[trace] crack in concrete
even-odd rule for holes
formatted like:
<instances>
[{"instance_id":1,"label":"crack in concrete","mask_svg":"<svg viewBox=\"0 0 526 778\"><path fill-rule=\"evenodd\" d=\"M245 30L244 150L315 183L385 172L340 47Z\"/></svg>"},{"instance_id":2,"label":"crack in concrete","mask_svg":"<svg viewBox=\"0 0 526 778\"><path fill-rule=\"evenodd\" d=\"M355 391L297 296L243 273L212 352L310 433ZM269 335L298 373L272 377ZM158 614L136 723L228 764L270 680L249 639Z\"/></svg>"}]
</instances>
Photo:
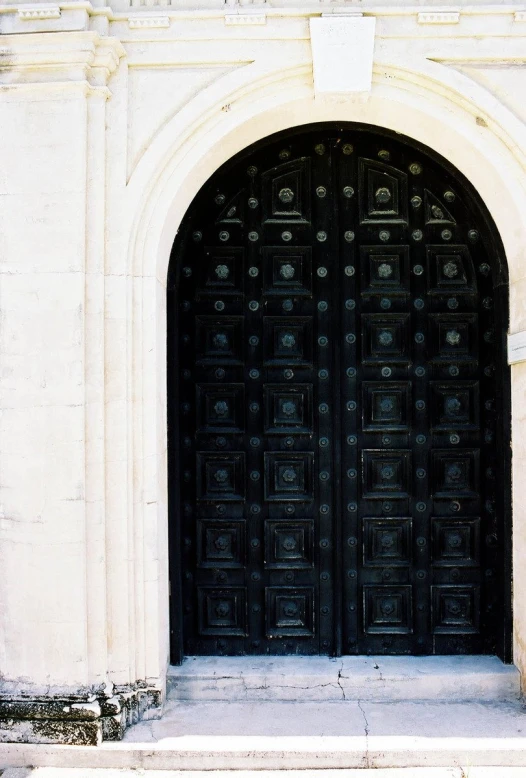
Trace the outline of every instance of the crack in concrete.
<instances>
[{"instance_id":1,"label":"crack in concrete","mask_svg":"<svg viewBox=\"0 0 526 778\"><path fill-rule=\"evenodd\" d=\"M369 724L365 712L364 708L362 706L361 700L357 700L358 706L362 714L364 721L364 730L366 743L365 752L365 767L368 768L370 767L369 752Z\"/></svg>"},{"instance_id":2,"label":"crack in concrete","mask_svg":"<svg viewBox=\"0 0 526 778\"><path fill-rule=\"evenodd\" d=\"M345 702L346 698L345 691L341 683L341 681L343 670L343 661L342 664L339 670L338 669L338 674L337 679L338 685L342 692L342 697Z\"/></svg>"},{"instance_id":3,"label":"crack in concrete","mask_svg":"<svg viewBox=\"0 0 526 778\"><path fill-rule=\"evenodd\" d=\"M384 680L381 669L380 668L377 662L375 662L374 667L374 669L379 671L379 680L382 681Z\"/></svg>"}]
</instances>

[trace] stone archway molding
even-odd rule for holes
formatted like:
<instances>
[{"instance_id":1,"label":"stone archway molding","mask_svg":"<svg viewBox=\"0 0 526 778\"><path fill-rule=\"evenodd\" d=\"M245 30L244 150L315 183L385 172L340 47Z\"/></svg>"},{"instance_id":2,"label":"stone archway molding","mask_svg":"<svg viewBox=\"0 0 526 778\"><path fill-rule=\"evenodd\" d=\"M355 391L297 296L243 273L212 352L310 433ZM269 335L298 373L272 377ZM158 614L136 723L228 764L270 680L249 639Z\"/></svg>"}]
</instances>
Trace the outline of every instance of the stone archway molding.
<instances>
[{"instance_id":1,"label":"stone archway molding","mask_svg":"<svg viewBox=\"0 0 526 778\"><path fill-rule=\"evenodd\" d=\"M301 62L285 63L278 58L271 65L255 62L239 67L201 92L160 130L132 173L125 194L125 212L129 217L128 272L135 280L130 298L134 319L127 336L132 365L129 374L129 422L133 427L133 457L138 466L134 484L132 530L141 541L142 566L138 568L134 587L144 594L138 606L128 603L134 614L137 633L146 637L140 648L143 673L148 680L163 686L168 659L168 586L166 446L166 276L171 247L181 220L196 193L213 172L236 153L268 135L291 127L322 121L366 123L399 132L429 146L449 160L471 181L490 211L500 233L508 258L512 293L511 330L524 328L526 317L513 303L513 287L525 283L526 270L521 270L522 248L526 243L526 228L520 217L526 208L526 192L521 182L526 161L521 149L526 147L524 131L512 113L483 88L450 67L415 57L412 68L391 62L381 49L374 66L372 94L366 103L316 101L313 95L311 66L307 55ZM526 621L516 619L514 627L515 663L526 668ZM522 440L521 418L513 417L514 440ZM515 577L514 598L522 598L526 583ZM520 523L523 508L517 503L514 522Z\"/></svg>"}]
</instances>

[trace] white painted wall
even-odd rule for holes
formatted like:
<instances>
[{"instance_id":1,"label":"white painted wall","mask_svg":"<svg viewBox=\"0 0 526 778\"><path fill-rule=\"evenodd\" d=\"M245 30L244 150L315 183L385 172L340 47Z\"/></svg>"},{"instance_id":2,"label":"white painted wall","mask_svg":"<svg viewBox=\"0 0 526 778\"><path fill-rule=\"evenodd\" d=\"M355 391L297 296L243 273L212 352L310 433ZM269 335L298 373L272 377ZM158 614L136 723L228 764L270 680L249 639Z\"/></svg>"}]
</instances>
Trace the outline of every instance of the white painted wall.
<instances>
[{"instance_id":1,"label":"white painted wall","mask_svg":"<svg viewBox=\"0 0 526 778\"><path fill-rule=\"evenodd\" d=\"M168 572L167 555L165 282L170 249L181 218L199 188L218 166L239 150L277 130L316 121L358 121L399 131L437 150L471 180L492 213L507 251L511 284L511 332L526 329L526 209L524 75L526 24L514 5L474 3L445 16L424 16L433 6L371 4L361 10L377 18L372 88L368 101L343 96L325 101L314 97L308 17L340 8L323 4L223 6L216 0L204 0L199 10L187 0L171 5L129 5L119 0L112 9L83 2L31 9L15 4L0 6L0 404L2 411L0 426L0 670L6 686L23 683L29 688L126 683L141 679L163 684L168 656ZM526 573L520 560L526 552L526 485L521 473L526 463L526 366L513 366L514 539L515 661L526 672Z\"/></svg>"}]
</instances>

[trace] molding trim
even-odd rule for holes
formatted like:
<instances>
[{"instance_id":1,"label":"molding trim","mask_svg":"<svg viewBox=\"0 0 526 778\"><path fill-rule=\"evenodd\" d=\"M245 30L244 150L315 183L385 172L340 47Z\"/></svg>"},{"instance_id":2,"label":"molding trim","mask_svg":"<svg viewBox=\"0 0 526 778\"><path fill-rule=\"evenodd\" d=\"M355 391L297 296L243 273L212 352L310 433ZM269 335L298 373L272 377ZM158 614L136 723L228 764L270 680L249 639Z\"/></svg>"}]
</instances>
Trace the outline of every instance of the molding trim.
<instances>
[{"instance_id":1,"label":"molding trim","mask_svg":"<svg viewBox=\"0 0 526 778\"><path fill-rule=\"evenodd\" d=\"M417 20L419 24L457 24L460 20L460 12L448 12L440 11L438 12L419 12L417 16Z\"/></svg>"},{"instance_id":2,"label":"molding trim","mask_svg":"<svg viewBox=\"0 0 526 778\"><path fill-rule=\"evenodd\" d=\"M1 40L2 44L9 52L9 57L0 61L0 85L4 85L4 73L7 85L13 85L13 73L17 73L16 87L40 80L47 84L55 82L82 83L88 82L93 87L106 86L110 77L117 67L120 59L126 54L122 43L115 37L105 36L93 31L79 32L49 32L44 35L37 33L2 35ZM36 71L41 71L45 78L35 78Z\"/></svg>"},{"instance_id":3,"label":"molding trim","mask_svg":"<svg viewBox=\"0 0 526 778\"><path fill-rule=\"evenodd\" d=\"M129 17L128 24L131 29L170 28L170 20L168 16L149 16L135 15Z\"/></svg>"},{"instance_id":4,"label":"molding trim","mask_svg":"<svg viewBox=\"0 0 526 778\"><path fill-rule=\"evenodd\" d=\"M36 5L25 5L18 8L18 15L19 19L26 21L56 19L60 18L61 14L60 6L51 4L48 5L44 4L40 5L34 4Z\"/></svg>"},{"instance_id":5,"label":"molding trim","mask_svg":"<svg viewBox=\"0 0 526 778\"><path fill-rule=\"evenodd\" d=\"M266 13L239 14L226 12L224 17L225 25L229 26L232 25L266 25Z\"/></svg>"}]
</instances>

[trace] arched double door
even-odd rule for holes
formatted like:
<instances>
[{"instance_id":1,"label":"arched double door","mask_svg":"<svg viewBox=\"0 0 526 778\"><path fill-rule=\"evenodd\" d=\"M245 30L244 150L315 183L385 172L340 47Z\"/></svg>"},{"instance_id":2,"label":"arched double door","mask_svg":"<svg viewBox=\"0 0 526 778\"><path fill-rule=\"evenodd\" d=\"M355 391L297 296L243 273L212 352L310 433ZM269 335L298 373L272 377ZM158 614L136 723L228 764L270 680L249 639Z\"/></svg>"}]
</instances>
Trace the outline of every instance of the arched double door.
<instances>
[{"instance_id":1,"label":"arched double door","mask_svg":"<svg viewBox=\"0 0 526 778\"><path fill-rule=\"evenodd\" d=\"M505 578L508 465L507 371L501 342L506 326L506 277L498 237L471 186L432 153L405 139L366 128L316 127L272 138L230 161L210 179L192 204L174 247L169 283L169 328L170 468L173 580L181 580L173 631L185 654L433 654L505 652L507 593Z\"/></svg>"}]
</instances>

